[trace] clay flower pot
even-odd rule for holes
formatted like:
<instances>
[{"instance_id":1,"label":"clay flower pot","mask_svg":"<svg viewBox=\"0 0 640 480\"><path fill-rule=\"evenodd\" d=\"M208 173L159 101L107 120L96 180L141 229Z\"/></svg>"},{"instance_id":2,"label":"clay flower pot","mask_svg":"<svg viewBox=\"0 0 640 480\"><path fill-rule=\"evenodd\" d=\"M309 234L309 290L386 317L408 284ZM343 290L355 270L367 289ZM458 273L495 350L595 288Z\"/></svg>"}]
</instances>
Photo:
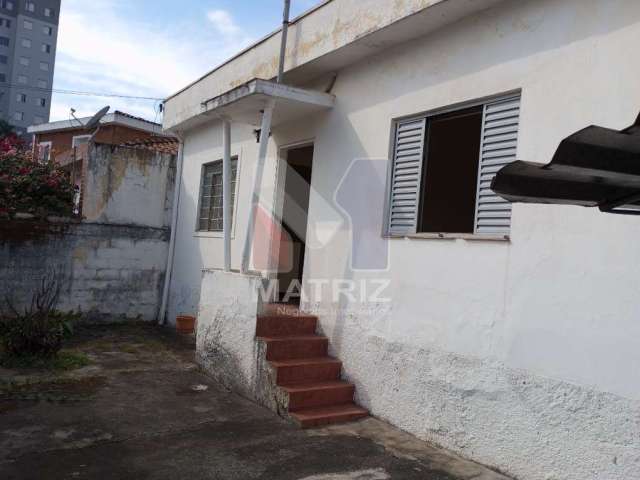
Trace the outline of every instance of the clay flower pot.
<instances>
[{"instance_id":1,"label":"clay flower pot","mask_svg":"<svg viewBox=\"0 0 640 480\"><path fill-rule=\"evenodd\" d=\"M180 315L176 317L176 329L178 333L183 334L193 334L194 332L196 318L194 316L184 315Z\"/></svg>"}]
</instances>

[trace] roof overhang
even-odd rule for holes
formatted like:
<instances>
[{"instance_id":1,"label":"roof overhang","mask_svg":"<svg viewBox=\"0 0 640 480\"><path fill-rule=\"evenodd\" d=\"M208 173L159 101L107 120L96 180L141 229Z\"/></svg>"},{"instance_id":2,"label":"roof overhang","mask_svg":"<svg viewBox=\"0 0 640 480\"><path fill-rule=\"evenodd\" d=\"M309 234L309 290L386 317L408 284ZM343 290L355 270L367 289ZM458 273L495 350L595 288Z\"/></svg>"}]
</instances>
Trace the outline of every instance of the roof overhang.
<instances>
[{"instance_id":1,"label":"roof overhang","mask_svg":"<svg viewBox=\"0 0 640 480\"><path fill-rule=\"evenodd\" d=\"M520 161L515 162L504 167L496 174L491 187L498 195L512 202L576 205L596 207L605 212L627 214L640 214L640 115L634 125L621 131L595 126L588 127L568 137L562 141L550 163L546 165Z\"/></svg>"},{"instance_id":2,"label":"roof overhang","mask_svg":"<svg viewBox=\"0 0 640 480\"><path fill-rule=\"evenodd\" d=\"M162 125L118 111L107 113L99 122L103 126L113 124L121 125L130 128L160 135L162 134ZM78 119L57 121L31 126L27 129L28 133L33 134L51 133L68 130L76 130L83 129L92 117L83 117Z\"/></svg>"},{"instance_id":3,"label":"roof overhang","mask_svg":"<svg viewBox=\"0 0 640 480\"><path fill-rule=\"evenodd\" d=\"M191 118L183 127L188 129L211 120L212 118L229 120L234 123L241 123L258 127L261 123L261 113L270 101L275 101L275 107L271 126L276 126L315 113L332 108L335 102L335 96L327 93L299 88L264 80L255 79L247 83L215 97L202 102L200 114Z\"/></svg>"}]
</instances>

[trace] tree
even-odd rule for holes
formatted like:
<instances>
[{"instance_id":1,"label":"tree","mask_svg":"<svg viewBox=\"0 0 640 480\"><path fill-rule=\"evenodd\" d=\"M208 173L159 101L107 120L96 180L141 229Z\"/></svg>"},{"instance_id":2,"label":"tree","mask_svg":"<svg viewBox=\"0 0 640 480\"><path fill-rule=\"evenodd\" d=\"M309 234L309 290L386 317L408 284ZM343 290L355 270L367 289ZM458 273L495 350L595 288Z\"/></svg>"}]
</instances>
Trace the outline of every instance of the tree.
<instances>
[{"instance_id":1,"label":"tree","mask_svg":"<svg viewBox=\"0 0 640 480\"><path fill-rule=\"evenodd\" d=\"M9 136L13 134L15 134L15 128L9 123L6 120L0 119L0 139L2 139Z\"/></svg>"},{"instance_id":2,"label":"tree","mask_svg":"<svg viewBox=\"0 0 640 480\"><path fill-rule=\"evenodd\" d=\"M52 161L44 163L40 163L33 161L24 141L14 133L0 139L0 217L12 217L17 213L30 213L42 217L49 215L66 216L72 213L74 193L74 187L70 181L68 174Z\"/></svg>"}]
</instances>

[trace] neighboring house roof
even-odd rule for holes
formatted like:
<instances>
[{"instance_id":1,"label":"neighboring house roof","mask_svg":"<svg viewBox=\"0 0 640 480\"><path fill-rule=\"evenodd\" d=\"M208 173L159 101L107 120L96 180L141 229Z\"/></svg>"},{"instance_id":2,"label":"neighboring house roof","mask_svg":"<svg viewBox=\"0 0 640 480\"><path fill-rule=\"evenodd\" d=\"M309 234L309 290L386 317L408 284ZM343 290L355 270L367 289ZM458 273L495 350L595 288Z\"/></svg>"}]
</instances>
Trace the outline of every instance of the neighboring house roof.
<instances>
[{"instance_id":1,"label":"neighboring house roof","mask_svg":"<svg viewBox=\"0 0 640 480\"><path fill-rule=\"evenodd\" d=\"M497 4L505 0L407 0L392 2L388 0L328 0L291 21L285 64L285 82L290 85L303 86L384 50L425 35L469 15ZM177 131L190 127L192 118L205 116L203 103L256 79L273 79L277 74L281 34L279 29L241 52L166 100L163 126L168 130Z\"/></svg>"},{"instance_id":2,"label":"neighboring house roof","mask_svg":"<svg viewBox=\"0 0 640 480\"><path fill-rule=\"evenodd\" d=\"M115 111L104 116L100 121L100 125L116 124L151 133L162 134L162 125L154 122L119 111ZM77 120L75 119L51 122L28 127L28 133L34 134L43 133L49 133L68 130L75 130L82 129L92 117L84 117Z\"/></svg>"},{"instance_id":3,"label":"neighboring house roof","mask_svg":"<svg viewBox=\"0 0 640 480\"><path fill-rule=\"evenodd\" d=\"M134 141L130 141L122 144L121 146L124 147L139 149L144 149L162 153L167 153L177 155L179 146L179 142L177 138L164 136L154 136Z\"/></svg>"}]
</instances>

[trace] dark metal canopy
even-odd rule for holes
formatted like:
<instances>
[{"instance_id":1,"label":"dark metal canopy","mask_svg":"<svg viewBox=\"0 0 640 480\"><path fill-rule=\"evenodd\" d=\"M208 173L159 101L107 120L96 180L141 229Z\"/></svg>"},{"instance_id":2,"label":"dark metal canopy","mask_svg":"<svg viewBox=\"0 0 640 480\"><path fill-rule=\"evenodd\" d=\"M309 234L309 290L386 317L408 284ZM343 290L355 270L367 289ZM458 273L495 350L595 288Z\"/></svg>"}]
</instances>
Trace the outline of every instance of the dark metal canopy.
<instances>
[{"instance_id":1,"label":"dark metal canopy","mask_svg":"<svg viewBox=\"0 0 640 480\"><path fill-rule=\"evenodd\" d=\"M493 191L507 200L513 202L579 205L599 208L604 212L640 215L640 115L634 125L621 131L595 126L588 127L568 137L562 141L550 163L546 165L521 161L514 162L504 167L496 174L491 186Z\"/></svg>"}]
</instances>

